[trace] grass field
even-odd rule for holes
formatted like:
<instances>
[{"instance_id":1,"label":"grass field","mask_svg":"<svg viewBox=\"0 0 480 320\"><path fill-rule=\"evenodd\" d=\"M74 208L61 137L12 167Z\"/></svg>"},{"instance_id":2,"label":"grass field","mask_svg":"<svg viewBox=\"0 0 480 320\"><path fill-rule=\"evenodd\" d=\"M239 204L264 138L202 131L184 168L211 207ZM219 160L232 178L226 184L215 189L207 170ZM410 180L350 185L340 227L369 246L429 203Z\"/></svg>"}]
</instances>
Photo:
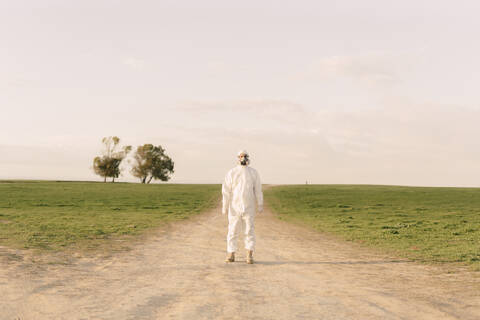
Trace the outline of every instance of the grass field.
<instances>
[{"instance_id":1,"label":"grass field","mask_svg":"<svg viewBox=\"0 0 480 320\"><path fill-rule=\"evenodd\" d=\"M157 184L148 185L120 183L70 182L20 181L0 181L0 245L15 248L58 249L72 245L89 248L98 246L105 239L139 234L148 229L156 227L165 222L184 219L215 205L219 198L221 188L217 185L191 185Z\"/></svg>"},{"instance_id":2,"label":"grass field","mask_svg":"<svg viewBox=\"0 0 480 320\"><path fill-rule=\"evenodd\" d=\"M272 187L266 191L265 197L280 219L308 224L318 230L338 235L345 239L383 248L398 255L425 262L457 262L469 264L476 270L480 270L480 188L440 188L352 185L299 185Z\"/></svg>"}]
</instances>

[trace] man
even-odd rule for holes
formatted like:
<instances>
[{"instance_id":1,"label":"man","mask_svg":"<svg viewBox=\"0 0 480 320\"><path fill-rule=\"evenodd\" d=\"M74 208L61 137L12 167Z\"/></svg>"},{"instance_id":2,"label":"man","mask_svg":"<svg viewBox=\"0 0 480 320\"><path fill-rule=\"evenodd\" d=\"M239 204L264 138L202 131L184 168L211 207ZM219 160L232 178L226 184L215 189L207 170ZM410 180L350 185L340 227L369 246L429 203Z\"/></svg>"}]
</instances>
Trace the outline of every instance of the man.
<instances>
[{"instance_id":1,"label":"man","mask_svg":"<svg viewBox=\"0 0 480 320\"><path fill-rule=\"evenodd\" d=\"M259 175L255 169L249 167L249 154L245 151L238 152L238 165L229 171L226 176L222 188L223 201L222 214L224 215L228 212L227 254L226 262L234 262L237 249L238 237L243 226L245 234L245 248L247 251L247 257L246 262L253 265L253 253L255 245L254 222L256 210L260 214L263 210L263 196L261 183Z\"/></svg>"}]
</instances>

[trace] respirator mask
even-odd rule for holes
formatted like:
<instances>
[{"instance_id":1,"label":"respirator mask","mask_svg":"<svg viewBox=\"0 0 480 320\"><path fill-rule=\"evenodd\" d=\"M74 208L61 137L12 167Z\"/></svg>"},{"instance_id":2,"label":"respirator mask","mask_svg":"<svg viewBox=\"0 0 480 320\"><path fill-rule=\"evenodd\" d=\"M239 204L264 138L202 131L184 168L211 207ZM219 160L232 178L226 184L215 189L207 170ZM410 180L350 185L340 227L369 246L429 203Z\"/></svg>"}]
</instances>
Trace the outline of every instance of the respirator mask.
<instances>
[{"instance_id":1,"label":"respirator mask","mask_svg":"<svg viewBox=\"0 0 480 320\"><path fill-rule=\"evenodd\" d=\"M245 166L249 164L249 160L248 155L244 155L240 157L239 163L243 166Z\"/></svg>"}]
</instances>

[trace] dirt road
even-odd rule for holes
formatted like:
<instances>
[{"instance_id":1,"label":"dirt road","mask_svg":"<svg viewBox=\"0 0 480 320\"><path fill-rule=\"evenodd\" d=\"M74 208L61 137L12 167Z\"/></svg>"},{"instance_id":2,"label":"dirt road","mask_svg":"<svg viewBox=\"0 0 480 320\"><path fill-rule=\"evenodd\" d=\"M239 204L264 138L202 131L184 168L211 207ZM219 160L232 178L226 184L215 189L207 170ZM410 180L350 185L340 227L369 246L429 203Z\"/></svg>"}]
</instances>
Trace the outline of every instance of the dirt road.
<instances>
[{"instance_id":1,"label":"dirt road","mask_svg":"<svg viewBox=\"0 0 480 320\"><path fill-rule=\"evenodd\" d=\"M0 319L226 319L475 319L480 319L480 277L464 271L448 274L444 268L422 265L374 253L355 244L343 242L307 229L277 220L268 210L257 218L256 225L257 240L256 265L245 265L243 249L239 255L241 261L230 264L224 263L225 247L226 217L220 215L220 208L159 231L129 251L114 254L110 257L79 257L66 264L32 264L23 254L0 249Z\"/></svg>"}]
</instances>

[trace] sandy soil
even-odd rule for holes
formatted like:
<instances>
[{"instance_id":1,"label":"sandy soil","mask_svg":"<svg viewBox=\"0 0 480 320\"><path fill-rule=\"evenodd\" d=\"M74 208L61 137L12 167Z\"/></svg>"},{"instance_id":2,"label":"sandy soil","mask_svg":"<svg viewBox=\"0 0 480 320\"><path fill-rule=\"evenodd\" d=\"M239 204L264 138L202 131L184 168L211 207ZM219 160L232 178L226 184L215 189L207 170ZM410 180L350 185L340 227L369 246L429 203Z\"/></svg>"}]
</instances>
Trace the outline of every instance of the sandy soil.
<instances>
[{"instance_id":1,"label":"sandy soil","mask_svg":"<svg viewBox=\"0 0 480 320\"><path fill-rule=\"evenodd\" d=\"M31 258L22 253L0 248L0 319L268 319L480 319L480 280L479 275L458 269L456 273L448 273L445 267L422 265L373 252L356 244L339 241L306 228L285 223L275 218L268 210L257 217L256 226L257 240L256 265L245 265L243 249L238 255L240 261L230 264L225 264L225 237L227 221L218 208L194 218L160 230L129 250L106 257L101 255L71 259L65 264L32 263Z\"/></svg>"}]
</instances>

